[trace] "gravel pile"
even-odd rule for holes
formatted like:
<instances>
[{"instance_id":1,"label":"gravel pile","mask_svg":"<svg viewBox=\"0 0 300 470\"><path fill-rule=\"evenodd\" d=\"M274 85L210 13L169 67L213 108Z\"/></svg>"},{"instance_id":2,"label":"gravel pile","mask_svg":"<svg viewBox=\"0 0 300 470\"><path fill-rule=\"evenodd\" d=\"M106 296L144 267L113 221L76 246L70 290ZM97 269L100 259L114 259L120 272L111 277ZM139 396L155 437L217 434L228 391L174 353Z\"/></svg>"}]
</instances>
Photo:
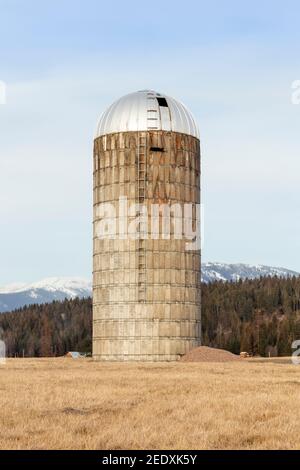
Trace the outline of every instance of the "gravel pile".
<instances>
[{"instance_id":1,"label":"gravel pile","mask_svg":"<svg viewBox=\"0 0 300 470\"><path fill-rule=\"evenodd\" d=\"M192 350L181 358L180 361L187 362L224 362L239 361L242 359L238 356L230 352L225 350L212 348L204 346L199 347Z\"/></svg>"}]
</instances>

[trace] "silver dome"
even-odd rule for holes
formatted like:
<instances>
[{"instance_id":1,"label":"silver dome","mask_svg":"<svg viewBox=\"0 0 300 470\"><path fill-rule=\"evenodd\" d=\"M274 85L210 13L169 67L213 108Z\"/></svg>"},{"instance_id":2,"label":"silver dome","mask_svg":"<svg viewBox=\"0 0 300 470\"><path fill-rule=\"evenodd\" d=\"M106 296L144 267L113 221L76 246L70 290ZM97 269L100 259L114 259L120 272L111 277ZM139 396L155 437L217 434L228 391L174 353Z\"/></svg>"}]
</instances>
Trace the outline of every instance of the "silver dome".
<instances>
[{"instance_id":1,"label":"silver dome","mask_svg":"<svg viewBox=\"0 0 300 470\"><path fill-rule=\"evenodd\" d=\"M152 90L142 90L124 96L112 104L102 115L98 123L95 138L108 134L122 132L134 131L157 130L178 132L193 136L199 139L199 130L194 118L184 105L173 98L156 92Z\"/></svg>"}]
</instances>

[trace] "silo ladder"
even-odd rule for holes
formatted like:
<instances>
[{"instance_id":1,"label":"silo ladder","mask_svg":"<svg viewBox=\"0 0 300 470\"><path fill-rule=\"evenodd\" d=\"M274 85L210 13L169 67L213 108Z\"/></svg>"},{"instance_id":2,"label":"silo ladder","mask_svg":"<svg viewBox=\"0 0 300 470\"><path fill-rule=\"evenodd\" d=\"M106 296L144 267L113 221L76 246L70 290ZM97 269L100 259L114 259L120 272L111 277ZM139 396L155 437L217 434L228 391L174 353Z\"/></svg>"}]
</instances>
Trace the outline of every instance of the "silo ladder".
<instances>
[{"instance_id":1,"label":"silo ladder","mask_svg":"<svg viewBox=\"0 0 300 470\"><path fill-rule=\"evenodd\" d=\"M146 244L147 232L140 225L137 243L138 253L138 302L146 302ZM147 135L138 133L138 192L138 200L139 204L144 204L146 195L146 163L147 141Z\"/></svg>"}]
</instances>

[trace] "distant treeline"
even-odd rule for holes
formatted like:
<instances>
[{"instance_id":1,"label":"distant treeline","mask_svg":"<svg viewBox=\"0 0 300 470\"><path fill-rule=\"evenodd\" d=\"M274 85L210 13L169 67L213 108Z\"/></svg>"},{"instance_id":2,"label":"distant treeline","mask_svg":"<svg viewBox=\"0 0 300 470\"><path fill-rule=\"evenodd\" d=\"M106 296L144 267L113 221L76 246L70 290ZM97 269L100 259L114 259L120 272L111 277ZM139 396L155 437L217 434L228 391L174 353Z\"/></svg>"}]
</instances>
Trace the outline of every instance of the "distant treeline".
<instances>
[{"instance_id":1,"label":"distant treeline","mask_svg":"<svg viewBox=\"0 0 300 470\"><path fill-rule=\"evenodd\" d=\"M268 277L259 279L234 282L216 282L202 285L202 327L203 333L202 344L225 349L235 352L246 351L254 355L290 355L292 351L291 346L293 341L300 338L300 278L281 279ZM92 304L90 299L66 300L62 302L57 301L43 305L34 305L0 315L0 338L6 342L7 356L60 356L69 351L92 352Z\"/></svg>"},{"instance_id":2,"label":"distant treeline","mask_svg":"<svg viewBox=\"0 0 300 470\"><path fill-rule=\"evenodd\" d=\"M261 277L260 279L231 282L215 282L210 284L202 285L202 306L203 344L229 350L235 353L245 351L255 355L267 356L272 355L290 355L293 351L291 347L294 340L300 339L300 277L294 277L286 279L274 277Z\"/></svg>"},{"instance_id":3,"label":"distant treeline","mask_svg":"<svg viewBox=\"0 0 300 470\"><path fill-rule=\"evenodd\" d=\"M92 346L92 309L91 298L87 299L79 299L60 301L55 301L49 304L37 305L33 305L19 309L9 313L0 314L0 339L4 340L6 344L6 350L7 356L12 357L16 356L20 357L24 356L29 357L60 356L69 351L91 352Z\"/></svg>"}]
</instances>

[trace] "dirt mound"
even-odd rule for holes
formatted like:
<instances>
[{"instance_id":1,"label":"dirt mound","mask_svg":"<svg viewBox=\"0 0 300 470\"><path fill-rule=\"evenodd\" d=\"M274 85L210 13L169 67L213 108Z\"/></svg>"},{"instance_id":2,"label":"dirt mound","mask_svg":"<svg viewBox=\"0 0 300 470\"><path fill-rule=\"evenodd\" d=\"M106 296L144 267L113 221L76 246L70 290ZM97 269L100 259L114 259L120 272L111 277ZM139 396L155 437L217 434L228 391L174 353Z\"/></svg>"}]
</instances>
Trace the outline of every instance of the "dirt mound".
<instances>
[{"instance_id":1,"label":"dirt mound","mask_svg":"<svg viewBox=\"0 0 300 470\"><path fill-rule=\"evenodd\" d=\"M212 348L204 346L199 347L192 350L181 358L180 361L187 362L222 362L241 361L240 357L230 352L225 350Z\"/></svg>"}]
</instances>

